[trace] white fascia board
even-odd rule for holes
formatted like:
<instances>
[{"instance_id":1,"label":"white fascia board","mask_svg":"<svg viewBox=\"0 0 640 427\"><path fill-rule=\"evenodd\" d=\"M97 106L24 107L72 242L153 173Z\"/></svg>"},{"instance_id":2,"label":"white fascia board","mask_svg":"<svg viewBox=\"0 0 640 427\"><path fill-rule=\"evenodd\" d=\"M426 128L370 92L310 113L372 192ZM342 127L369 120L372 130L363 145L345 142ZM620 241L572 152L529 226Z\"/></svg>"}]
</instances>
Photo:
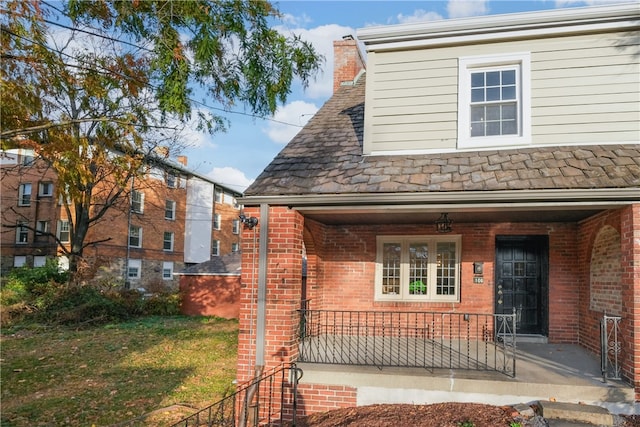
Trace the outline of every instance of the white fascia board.
<instances>
[{"instance_id":1,"label":"white fascia board","mask_svg":"<svg viewBox=\"0 0 640 427\"><path fill-rule=\"evenodd\" d=\"M549 11L483 16L469 18L361 28L357 30L358 40L365 43L368 51L375 51L463 43L525 38L541 35L565 35L578 32L586 32L610 30L623 30L639 26L637 21L640 16L640 9L637 1L616 5L561 9Z\"/></svg>"},{"instance_id":2,"label":"white fascia board","mask_svg":"<svg viewBox=\"0 0 640 427\"><path fill-rule=\"evenodd\" d=\"M463 191L443 192L389 193L367 193L283 196L251 196L243 198L240 202L247 206L252 206L262 204L296 207L325 206L348 206L352 207L363 206L398 206L444 204L450 205L465 204L474 204L485 205L490 203L495 204L509 205L517 203L532 204L543 202L558 202L562 203L577 202L605 202L640 203L640 187L627 188L532 190Z\"/></svg>"}]
</instances>

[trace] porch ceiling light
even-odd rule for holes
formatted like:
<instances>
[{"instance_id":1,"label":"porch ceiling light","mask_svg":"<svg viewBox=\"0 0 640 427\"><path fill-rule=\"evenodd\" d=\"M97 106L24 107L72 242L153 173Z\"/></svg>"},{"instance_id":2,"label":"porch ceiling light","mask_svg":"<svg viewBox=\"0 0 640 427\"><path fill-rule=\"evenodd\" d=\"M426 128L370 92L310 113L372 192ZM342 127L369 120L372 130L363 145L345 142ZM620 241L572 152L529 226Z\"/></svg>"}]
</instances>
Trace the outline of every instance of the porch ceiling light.
<instances>
[{"instance_id":1,"label":"porch ceiling light","mask_svg":"<svg viewBox=\"0 0 640 427\"><path fill-rule=\"evenodd\" d=\"M441 233L448 233L452 231L451 225L452 223L448 216L448 213L442 213L440 217L435 222L436 226L436 230Z\"/></svg>"},{"instance_id":2,"label":"porch ceiling light","mask_svg":"<svg viewBox=\"0 0 640 427\"><path fill-rule=\"evenodd\" d=\"M249 229L253 229L258 223L258 219L255 217L247 217L243 214L240 214L239 217L241 222Z\"/></svg>"}]
</instances>

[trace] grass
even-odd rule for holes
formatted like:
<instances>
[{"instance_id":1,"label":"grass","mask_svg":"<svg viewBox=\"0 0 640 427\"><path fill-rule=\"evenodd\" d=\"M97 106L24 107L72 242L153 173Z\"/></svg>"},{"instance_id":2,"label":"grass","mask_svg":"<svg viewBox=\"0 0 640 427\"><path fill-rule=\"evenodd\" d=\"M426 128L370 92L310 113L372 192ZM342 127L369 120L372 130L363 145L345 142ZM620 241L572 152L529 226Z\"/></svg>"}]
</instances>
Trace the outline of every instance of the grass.
<instances>
[{"instance_id":1,"label":"grass","mask_svg":"<svg viewBox=\"0 0 640 427\"><path fill-rule=\"evenodd\" d=\"M108 325L85 329L23 327L4 330L0 336L1 399L2 405L1 426L45 426L56 425L79 426L107 426L138 418L153 411L174 405L181 405L181 411L161 411L145 419L140 418L138 425L166 425L193 411L183 407L201 408L222 398L225 393L233 390L236 366L238 321L213 318L176 317L149 317L126 323Z\"/></svg>"}]
</instances>

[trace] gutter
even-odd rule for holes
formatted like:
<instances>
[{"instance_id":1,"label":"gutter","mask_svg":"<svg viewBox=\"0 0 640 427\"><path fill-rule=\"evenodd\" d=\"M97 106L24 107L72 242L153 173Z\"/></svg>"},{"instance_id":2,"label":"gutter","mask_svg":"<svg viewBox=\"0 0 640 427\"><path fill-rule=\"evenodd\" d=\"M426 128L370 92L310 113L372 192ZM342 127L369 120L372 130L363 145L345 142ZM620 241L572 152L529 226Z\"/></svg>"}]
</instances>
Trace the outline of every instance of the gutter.
<instances>
[{"instance_id":1,"label":"gutter","mask_svg":"<svg viewBox=\"0 0 640 427\"><path fill-rule=\"evenodd\" d=\"M486 205L490 204L509 205L538 205L542 203L566 204L585 203L597 204L602 203L617 203L640 202L640 187L627 188L579 189L525 190L482 191L428 192L400 193L364 193L293 195L249 196L242 197L237 201L246 206L254 206L265 204L274 206L303 207L365 207L395 206L410 207L426 206L435 204L458 205Z\"/></svg>"}]
</instances>

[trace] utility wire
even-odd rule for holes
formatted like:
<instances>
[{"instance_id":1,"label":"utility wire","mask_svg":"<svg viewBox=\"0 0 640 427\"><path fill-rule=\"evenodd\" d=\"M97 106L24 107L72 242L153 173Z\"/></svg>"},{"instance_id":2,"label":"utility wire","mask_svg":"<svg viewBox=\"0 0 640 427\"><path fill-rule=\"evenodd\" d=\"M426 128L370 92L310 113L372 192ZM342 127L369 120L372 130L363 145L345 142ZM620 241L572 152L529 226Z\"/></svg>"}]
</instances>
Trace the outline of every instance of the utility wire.
<instances>
[{"instance_id":1,"label":"utility wire","mask_svg":"<svg viewBox=\"0 0 640 427\"><path fill-rule=\"evenodd\" d=\"M211 110L218 111L228 114L234 114L267 121L293 127L301 128L304 126L267 117L245 112L230 110L212 106L200 101L195 100L191 98L186 98L193 104L201 106ZM115 42L122 43L126 45L150 52L154 51L127 41L126 41L101 34L69 26L52 21L43 19L44 22L70 30L80 32L100 38ZM5 28L1 29L14 37L18 37L33 44L35 44L60 55L66 56L74 60L78 59L71 55L49 46L40 43L12 32ZM155 85L138 80L126 75L102 68L108 73L115 74L126 79L134 81L154 90L159 89ZM42 2L65 16L67 16L59 9L44 1ZM76 66L76 68L81 68L90 71L100 72L101 71L90 67L82 67ZM65 63L64 65L73 66Z\"/></svg>"}]
</instances>

